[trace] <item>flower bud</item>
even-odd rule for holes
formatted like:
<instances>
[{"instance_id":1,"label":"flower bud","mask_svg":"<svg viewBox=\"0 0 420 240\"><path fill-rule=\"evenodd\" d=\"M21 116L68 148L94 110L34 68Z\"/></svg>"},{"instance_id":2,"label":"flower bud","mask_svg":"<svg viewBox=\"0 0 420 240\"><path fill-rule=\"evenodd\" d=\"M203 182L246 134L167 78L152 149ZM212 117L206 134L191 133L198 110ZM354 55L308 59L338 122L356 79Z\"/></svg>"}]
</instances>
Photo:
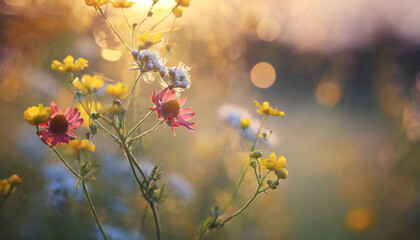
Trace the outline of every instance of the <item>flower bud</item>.
<instances>
[{"instance_id":1,"label":"flower bud","mask_svg":"<svg viewBox=\"0 0 420 240\"><path fill-rule=\"evenodd\" d=\"M271 180L267 180L267 185L269 186L273 185L273 181Z\"/></svg>"},{"instance_id":2,"label":"flower bud","mask_svg":"<svg viewBox=\"0 0 420 240\"><path fill-rule=\"evenodd\" d=\"M139 54L139 50L135 49L131 51L132 56L135 58L137 58L138 54Z\"/></svg>"},{"instance_id":3,"label":"flower bud","mask_svg":"<svg viewBox=\"0 0 420 240\"><path fill-rule=\"evenodd\" d=\"M13 175L8 178L8 180L9 182L15 185L19 185L22 181L22 179L16 174Z\"/></svg>"},{"instance_id":4,"label":"flower bud","mask_svg":"<svg viewBox=\"0 0 420 240\"><path fill-rule=\"evenodd\" d=\"M93 119L98 119L100 115L99 113L93 112L91 115Z\"/></svg>"},{"instance_id":5,"label":"flower bud","mask_svg":"<svg viewBox=\"0 0 420 240\"><path fill-rule=\"evenodd\" d=\"M251 154L250 156L253 158L261 158L262 156L262 152L258 150L254 150Z\"/></svg>"},{"instance_id":6,"label":"flower bud","mask_svg":"<svg viewBox=\"0 0 420 240\"><path fill-rule=\"evenodd\" d=\"M281 179L287 179L288 175L288 170L286 169L282 169L275 171L275 173L277 176L278 177Z\"/></svg>"},{"instance_id":7,"label":"flower bud","mask_svg":"<svg viewBox=\"0 0 420 240\"><path fill-rule=\"evenodd\" d=\"M240 126L242 129L246 129L250 127L251 123L251 119L245 118L240 121Z\"/></svg>"},{"instance_id":8,"label":"flower bud","mask_svg":"<svg viewBox=\"0 0 420 240\"><path fill-rule=\"evenodd\" d=\"M251 164L249 165L255 169L257 165L257 164L256 160L252 160L250 163Z\"/></svg>"}]
</instances>

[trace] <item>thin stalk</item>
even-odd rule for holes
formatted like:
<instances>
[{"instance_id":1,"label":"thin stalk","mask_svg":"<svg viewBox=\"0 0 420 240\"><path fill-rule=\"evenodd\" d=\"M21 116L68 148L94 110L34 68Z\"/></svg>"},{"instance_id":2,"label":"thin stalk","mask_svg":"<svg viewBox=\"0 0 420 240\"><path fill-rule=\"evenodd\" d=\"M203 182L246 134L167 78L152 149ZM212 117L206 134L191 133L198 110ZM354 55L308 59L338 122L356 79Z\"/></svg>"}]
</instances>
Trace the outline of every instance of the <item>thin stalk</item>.
<instances>
[{"instance_id":1,"label":"thin stalk","mask_svg":"<svg viewBox=\"0 0 420 240\"><path fill-rule=\"evenodd\" d=\"M127 137L129 137L143 122L150 116L153 111L149 111L143 119L141 120L128 132Z\"/></svg>"},{"instance_id":2,"label":"thin stalk","mask_svg":"<svg viewBox=\"0 0 420 240\"><path fill-rule=\"evenodd\" d=\"M56 149L55 147L51 147L54 152L57 156L68 169L71 173L79 179L81 179L81 176L69 165Z\"/></svg>"},{"instance_id":3,"label":"thin stalk","mask_svg":"<svg viewBox=\"0 0 420 240\"><path fill-rule=\"evenodd\" d=\"M150 129L137 136L133 138L132 137L132 141L134 141L144 136L153 131L161 124L166 120L164 119L161 120L154 126Z\"/></svg>"},{"instance_id":4,"label":"thin stalk","mask_svg":"<svg viewBox=\"0 0 420 240\"><path fill-rule=\"evenodd\" d=\"M259 191L261 187L261 185L259 185L256 191L253 195L247 202L244 206L232 215L224 220L222 223L222 224L226 223L244 211L254 200L258 195L259 193L260 195L260 191Z\"/></svg>"},{"instance_id":5,"label":"thin stalk","mask_svg":"<svg viewBox=\"0 0 420 240\"><path fill-rule=\"evenodd\" d=\"M140 187L140 189L144 197L149 204L153 214L156 231L157 237L158 240L160 240L160 223L158 214L157 209L154 203L151 199L149 199L147 195L144 191L144 187L135 170L133 165L134 159L131 159L131 153L125 145L124 143L124 149L126 152L126 154L130 164L130 166L135 177ZM146 182L147 182L147 179L142 171L141 172Z\"/></svg>"},{"instance_id":6,"label":"thin stalk","mask_svg":"<svg viewBox=\"0 0 420 240\"><path fill-rule=\"evenodd\" d=\"M131 100L133 96L133 94L135 87L140 79L143 73L141 71L136 78L130 90L127 100L125 108L127 111L130 104Z\"/></svg>"},{"instance_id":7,"label":"thin stalk","mask_svg":"<svg viewBox=\"0 0 420 240\"><path fill-rule=\"evenodd\" d=\"M248 162L247 161L246 166L242 173L242 174L237 184L236 185L233 193L232 196L229 201L224 208L223 211L226 211L235 198L242 183L248 170L250 165L249 164L249 159Z\"/></svg>"},{"instance_id":8,"label":"thin stalk","mask_svg":"<svg viewBox=\"0 0 420 240\"><path fill-rule=\"evenodd\" d=\"M109 240L108 239L97 216L94 206L88 191L86 184L84 180L82 180L82 184L85 196L87 200L92 216L93 216L102 235L105 240Z\"/></svg>"},{"instance_id":9,"label":"thin stalk","mask_svg":"<svg viewBox=\"0 0 420 240\"><path fill-rule=\"evenodd\" d=\"M123 41L121 36L120 36L116 30L112 25L106 16L104 16L104 18L107 24L118 38L123 45L130 51L131 51L131 48Z\"/></svg>"},{"instance_id":10,"label":"thin stalk","mask_svg":"<svg viewBox=\"0 0 420 240\"><path fill-rule=\"evenodd\" d=\"M179 4L177 4L169 13L154 25L153 25L149 31L149 33L153 30L161 23L169 16L170 16L175 8L179 6Z\"/></svg>"},{"instance_id":11,"label":"thin stalk","mask_svg":"<svg viewBox=\"0 0 420 240\"><path fill-rule=\"evenodd\" d=\"M161 239L160 230L160 224L158 212L157 207L154 202L150 202L151 209L154 217L155 226L156 228L157 240L160 240Z\"/></svg>"},{"instance_id":12,"label":"thin stalk","mask_svg":"<svg viewBox=\"0 0 420 240\"><path fill-rule=\"evenodd\" d=\"M255 150L256 143L258 138L258 134L259 135L265 120L267 117L267 115L264 115L261 122L260 126L256 135L254 139L253 144L250 150L251 152Z\"/></svg>"},{"instance_id":13,"label":"thin stalk","mask_svg":"<svg viewBox=\"0 0 420 240\"><path fill-rule=\"evenodd\" d=\"M150 13L157 2L154 2L154 0L150 8L147 13L146 17L135 26L137 27L139 26L147 20L148 17L149 19L149 11Z\"/></svg>"},{"instance_id":14,"label":"thin stalk","mask_svg":"<svg viewBox=\"0 0 420 240\"><path fill-rule=\"evenodd\" d=\"M228 208L231 203L235 198L240 187L249 168L249 160L251 160L251 157L250 157L242 174L239 180L239 181L235 187L234 192L232 195L231 199L229 201L226 205L224 209L225 210ZM249 150L252 152L253 151L254 151L258 136L261 130L267 115L264 115L262 120L258 131L254 139L253 144ZM258 175L257 177L257 181L259 181L258 179ZM257 161L258 165L260 164Z\"/></svg>"}]
</instances>

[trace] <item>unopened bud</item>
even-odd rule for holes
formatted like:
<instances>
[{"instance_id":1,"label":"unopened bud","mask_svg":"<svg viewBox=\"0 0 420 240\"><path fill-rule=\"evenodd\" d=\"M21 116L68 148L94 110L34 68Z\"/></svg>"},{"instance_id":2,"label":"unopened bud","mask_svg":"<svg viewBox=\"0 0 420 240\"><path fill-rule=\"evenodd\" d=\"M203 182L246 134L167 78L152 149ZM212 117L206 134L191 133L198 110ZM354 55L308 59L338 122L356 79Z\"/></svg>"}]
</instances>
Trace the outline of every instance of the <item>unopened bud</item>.
<instances>
[{"instance_id":1,"label":"unopened bud","mask_svg":"<svg viewBox=\"0 0 420 240\"><path fill-rule=\"evenodd\" d=\"M250 163L251 164L249 165L255 169L257 165L257 164L256 160L252 160Z\"/></svg>"},{"instance_id":2,"label":"unopened bud","mask_svg":"<svg viewBox=\"0 0 420 240\"><path fill-rule=\"evenodd\" d=\"M273 181L271 180L267 180L267 185L269 186L273 185Z\"/></svg>"},{"instance_id":3,"label":"unopened bud","mask_svg":"<svg viewBox=\"0 0 420 240\"><path fill-rule=\"evenodd\" d=\"M135 58L137 58L138 54L139 54L139 50L135 49L131 51L132 56Z\"/></svg>"},{"instance_id":4,"label":"unopened bud","mask_svg":"<svg viewBox=\"0 0 420 240\"><path fill-rule=\"evenodd\" d=\"M286 169L282 169L275 171L275 173L277 176L278 177L281 179L287 179L288 175L288 170Z\"/></svg>"},{"instance_id":5,"label":"unopened bud","mask_svg":"<svg viewBox=\"0 0 420 240\"><path fill-rule=\"evenodd\" d=\"M100 115L99 113L93 112L91 115L93 119L98 119Z\"/></svg>"},{"instance_id":6,"label":"unopened bud","mask_svg":"<svg viewBox=\"0 0 420 240\"><path fill-rule=\"evenodd\" d=\"M261 158L262 156L262 152L258 150L254 150L251 154L250 156L253 158Z\"/></svg>"},{"instance_id":7,"label":"unopened bud","mask_svg":"<svg viewBox=\"0 0 420 240\"><path fill-rule=\"evenodd\" d=\"M15 185L19 185L22 181L22 179L16 174L13 175L8 178L8 180L9 182Z\"/></svg>"}]
</instances>

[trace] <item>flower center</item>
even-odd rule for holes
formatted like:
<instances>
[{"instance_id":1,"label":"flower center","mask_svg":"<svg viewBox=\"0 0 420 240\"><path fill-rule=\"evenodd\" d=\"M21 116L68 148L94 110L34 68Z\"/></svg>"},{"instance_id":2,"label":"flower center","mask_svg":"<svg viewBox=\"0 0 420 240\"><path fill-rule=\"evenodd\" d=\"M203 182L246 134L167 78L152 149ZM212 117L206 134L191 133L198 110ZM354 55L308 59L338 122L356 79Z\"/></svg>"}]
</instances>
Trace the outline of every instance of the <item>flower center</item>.
<instances>
[{"instance_id":1,"label":"flower center","mask_svg":"<svg viewBox=\"0 0 420 240\"><path fill-rule=\"evenodd\" d=\"M58 114L53 117L50 123L50 130L55 133L64 133L68 130L69 124L69 123L65 116L61 114Z\"/></svg>"},{"instance_id":2,"label":"flower center","mask_svg":"<svg viewBox=\"0 0 420 240\"><path fill-rule=\"evenodd\" d=\"M174 118L175 117L179 114L180 108L180 106L177 100L170 100L162 105L162 116L166 118L167 116L170 118ZM170 113L171 116L168 116Z\"/></svg>"}]
</instances>

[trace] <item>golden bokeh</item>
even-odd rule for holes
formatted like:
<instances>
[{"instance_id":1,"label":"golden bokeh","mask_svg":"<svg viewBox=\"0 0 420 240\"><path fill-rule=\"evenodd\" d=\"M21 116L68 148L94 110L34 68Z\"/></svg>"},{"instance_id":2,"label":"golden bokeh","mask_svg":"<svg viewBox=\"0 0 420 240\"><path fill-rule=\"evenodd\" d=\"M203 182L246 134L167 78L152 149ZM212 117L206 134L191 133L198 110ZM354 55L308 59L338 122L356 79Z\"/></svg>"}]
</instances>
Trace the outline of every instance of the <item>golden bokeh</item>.
<instances>
[{"instance_id":1,"label":"golden bokeh","mask_svg":"<svg viewBox=\"0 0 420 240\"><path fill-rule=\"evenodd\" d=\"M257 87L262 88L267 88L271 86L272 86L275 81L276 76L276 72L272 65L266 62L260 62L255 65L252 69L250 74L252 83Z\"/></svg>"},{"instance_id":2,"label":"golden bokeh","mask_svg":"<svg viewBox=\"0 0 420 240\"><path fill-rule=\"evenodd\" d=\"M110 61L116 61L120 59L122 54L120 50L110 49L105 49L105 48L101 50L101 55L105 60Z\"/></svg>"},{"instance_id":3,"label":"golden bokeh","mask_svg":"<svg viewBox=\"0 0 420 240\"><path fill-rule=\"evenodd\" d=\"M318 104L324 107L331 107L337 104L341 97L341 90L337 83L326 81L328 82L323 82L319 84L316 90L315 94L316 100Z\"/></svg>"},{"instance_id":4,"label":"golden bokeh","mask_svg":"<svg viewBox=\"0 0 420 240\"><path fill-rule=\"evenodd\" d=\"M352 231L357 232L363 231L373 226L375 222L375 218L374 211L370 208L359 207L353 209L348 212L345 218L345 222L347 227Z\"/></svg>"},{"instance_id":5,"label":"golden bokeh","mask_svg":"<svg viewBox=\"0 0 420 240\"><path fill-rule=\"evenodd\" d=\"M275 19L269 18L264 18L258 23L257 30L257 34L259 38L265 41L274 41L279 36L280 32L280 28L279 24Z\"/></svg>"}]
</instances>

